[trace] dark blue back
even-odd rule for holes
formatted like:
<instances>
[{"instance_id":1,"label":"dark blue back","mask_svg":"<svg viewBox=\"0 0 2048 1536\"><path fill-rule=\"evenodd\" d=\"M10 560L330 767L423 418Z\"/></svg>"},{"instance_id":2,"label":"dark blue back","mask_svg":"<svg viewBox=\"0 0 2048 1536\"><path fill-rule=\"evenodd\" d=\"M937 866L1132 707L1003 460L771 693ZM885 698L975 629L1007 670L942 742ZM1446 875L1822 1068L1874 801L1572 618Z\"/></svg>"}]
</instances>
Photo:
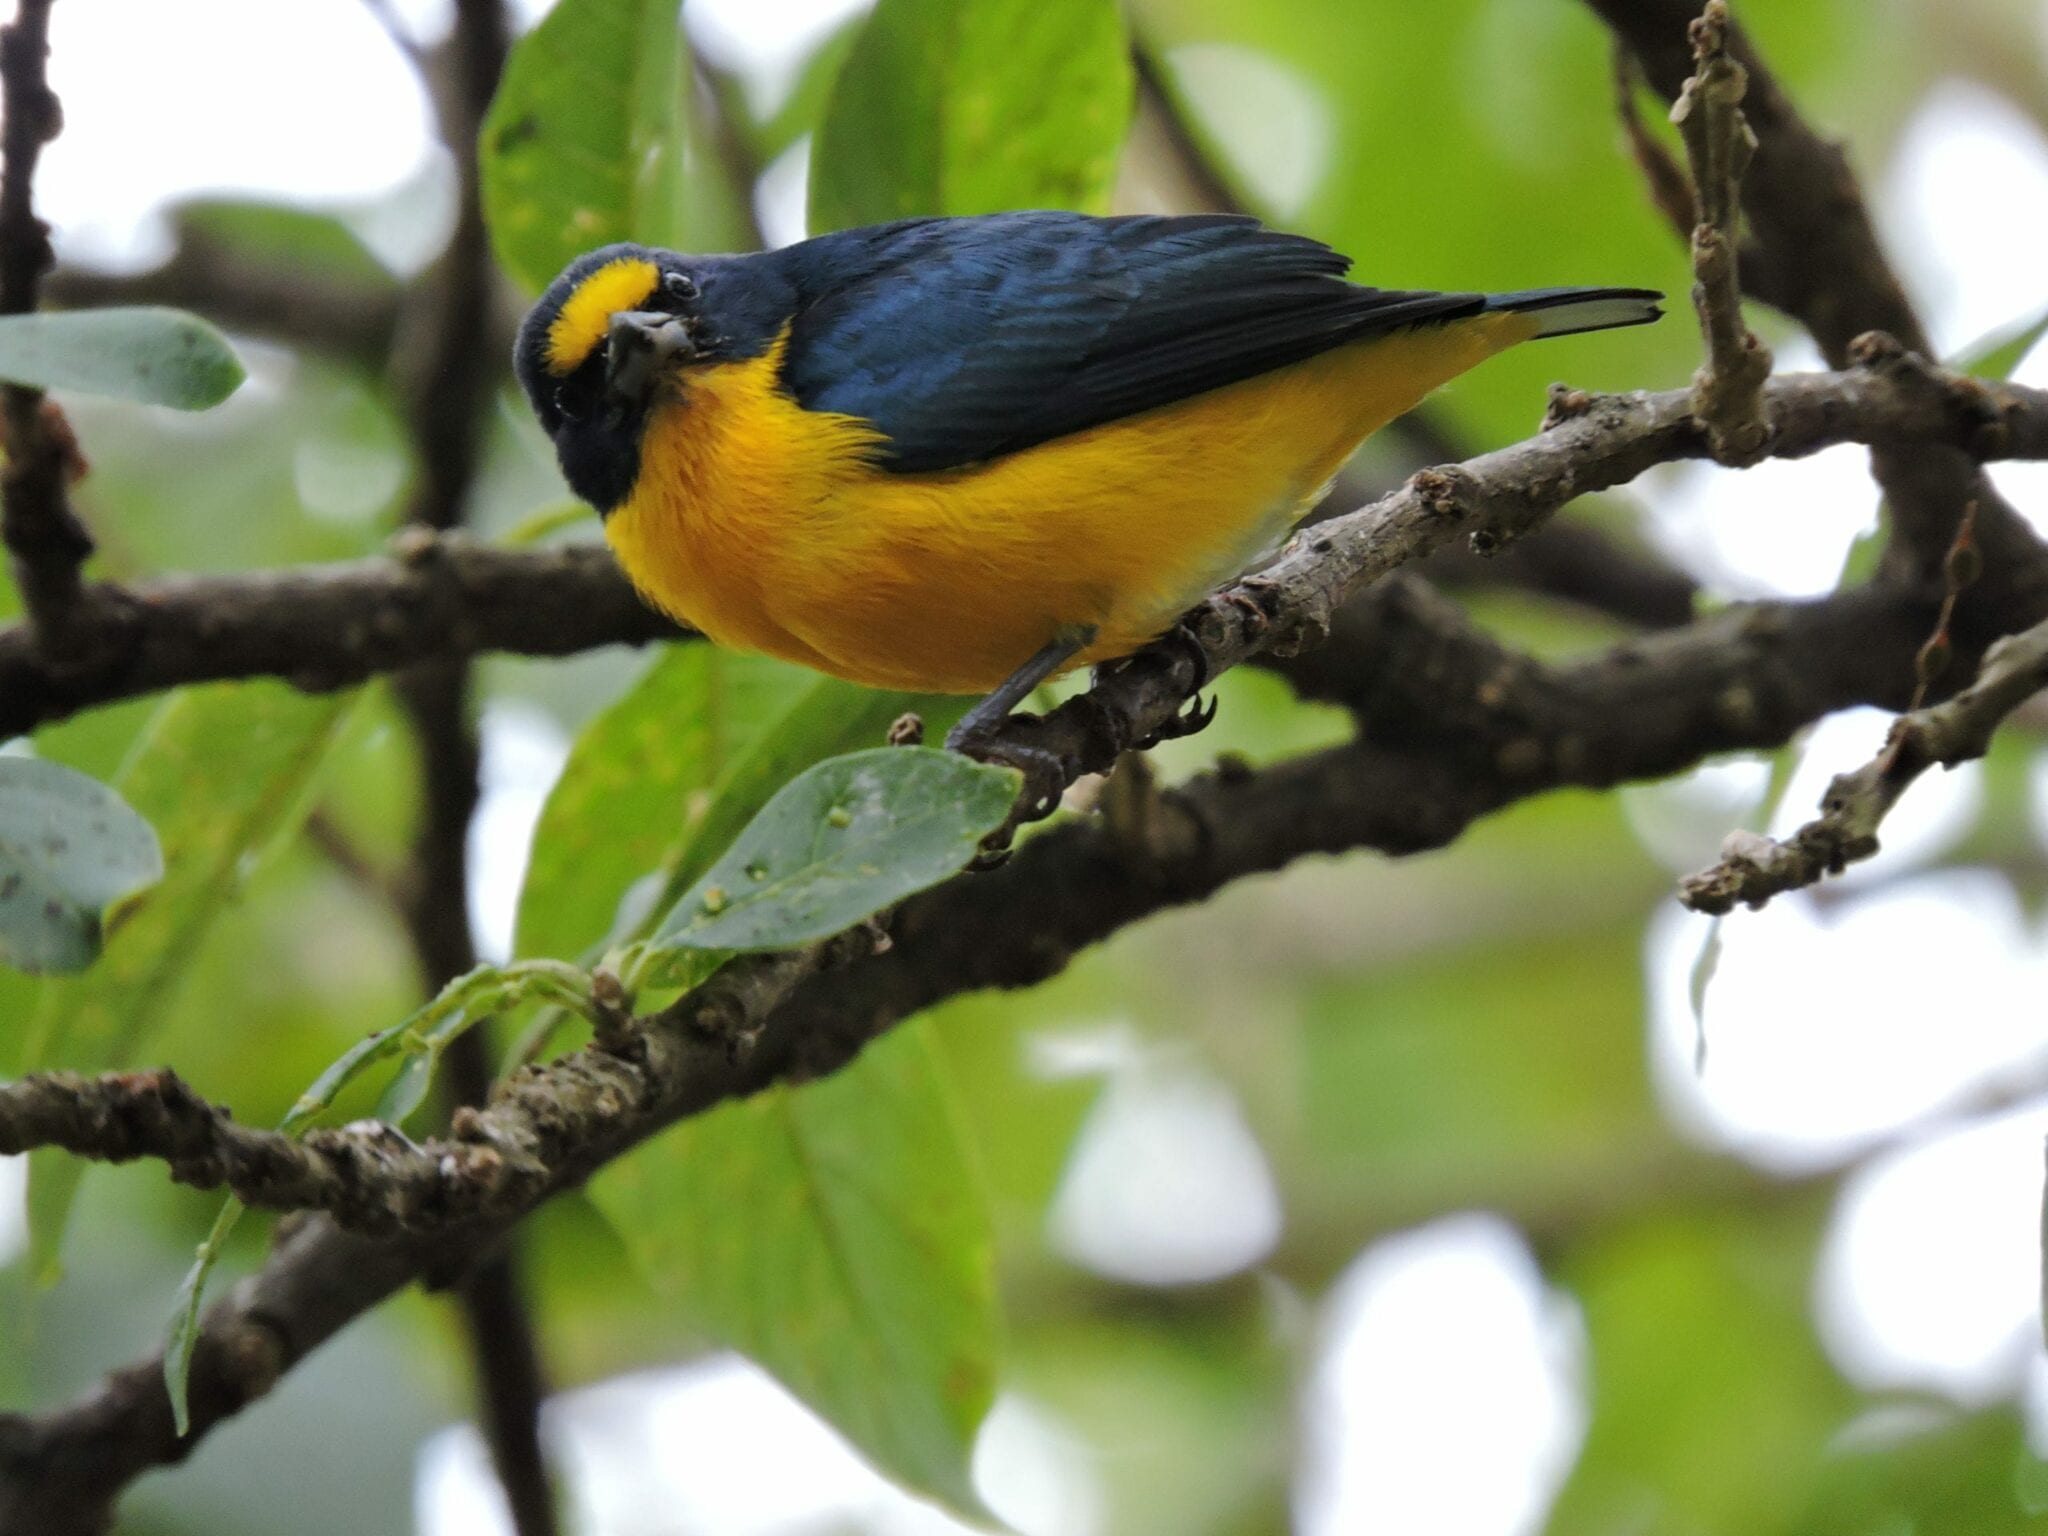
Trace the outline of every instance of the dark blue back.
<instances>
[{"instance_id":1,"label":"dark blue back","mask_svg":"<svg viewBox=\"0 0 2048 1536\"><path fill-rule=\"evenodd\" d=\"M1029 212L960 219L911 220L818 237L764 257L798 297L783 376L800 404L869 419L889 438L884 464L903 473L939 470L983 460L1248 378L1371 334L1481 311L1482 295L1379 291L1343 281L1349 260L1316 241L1265 229L1252 219L1226 216L1093 218L1071 213Z\"/></svg>"}]
</instances>

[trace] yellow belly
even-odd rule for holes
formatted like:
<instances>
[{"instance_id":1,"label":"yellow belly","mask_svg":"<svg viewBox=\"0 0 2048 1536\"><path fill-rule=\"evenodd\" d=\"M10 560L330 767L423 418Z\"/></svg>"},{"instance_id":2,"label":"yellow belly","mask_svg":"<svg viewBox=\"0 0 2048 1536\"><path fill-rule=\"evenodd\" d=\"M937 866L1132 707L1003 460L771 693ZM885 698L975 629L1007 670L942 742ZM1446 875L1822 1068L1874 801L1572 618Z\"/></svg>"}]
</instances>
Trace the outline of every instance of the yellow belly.
<instances>
[{"instance_id":1,"label":"yellow belly","mask_svg":"<svg viewBox=\"0 0 2048 1536\"><path fill-rule=\"evenodd\" d=\"M1534 333L1527 316L1499 314L1372 339L1157 410L1060 438L986 464L935 474L893 475L869 461L875 434L857 419L805 412L774 386L780 348L757 360L692 369L648 420L635 490L607 521L607 534L629 576L655 604L723 644L764 652L870 685L938 692L987 692L1061 631L1092 624L1098 638L1076 665L1126 654L1158 635L1181 613L1274 547L1363 439L1447 379Z\"/></svg>"}]
</instances>

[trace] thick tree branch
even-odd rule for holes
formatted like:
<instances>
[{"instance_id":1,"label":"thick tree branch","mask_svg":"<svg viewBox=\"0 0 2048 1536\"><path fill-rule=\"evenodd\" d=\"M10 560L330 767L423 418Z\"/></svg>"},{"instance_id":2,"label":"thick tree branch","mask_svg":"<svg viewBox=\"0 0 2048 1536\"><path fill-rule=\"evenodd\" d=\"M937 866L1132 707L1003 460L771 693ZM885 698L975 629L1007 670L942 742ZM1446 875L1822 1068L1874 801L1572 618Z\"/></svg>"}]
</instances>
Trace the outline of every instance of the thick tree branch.
<instances>
[{"instance_id":1,"label":"thick tree branch","mask_svg":"<svg viewBox=\"0 0 2048 1536\"><path fill-rule=\"evenodd\" d=\"M26 627L0 628L0 738L23 733L86 708L190 683L274 675L313 691L347 686L436 656L498 651L537 656L564 656L611 644L636 645L684 633L639 600L605 548L592 544L514 552L484 546L458 535L406 533L392 556L251 574L174 576L133 588L104 585L86 588L76 620L94 632L97 663L60 669L38 653Z\"/></svg>"}]
</instances>

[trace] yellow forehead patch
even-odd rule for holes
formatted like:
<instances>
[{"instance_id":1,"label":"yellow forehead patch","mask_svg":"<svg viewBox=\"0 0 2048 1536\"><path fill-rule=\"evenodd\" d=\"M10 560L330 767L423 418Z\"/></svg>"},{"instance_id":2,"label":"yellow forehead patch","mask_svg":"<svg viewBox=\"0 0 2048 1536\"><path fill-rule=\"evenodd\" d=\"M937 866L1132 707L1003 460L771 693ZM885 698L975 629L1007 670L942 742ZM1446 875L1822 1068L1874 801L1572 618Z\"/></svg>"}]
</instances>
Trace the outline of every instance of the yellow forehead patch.
<instances>
[{"instance_id":1,"label":"yellow forehead patch","mask_svg":"<svg viewBox=\"0 0 2048 1536\"><path fill-rule=\"evenodd\" d=\"M619 258L596 269L573 290L548 328L545 360L549 371L561 378L580 367L606 335L613 314L640 307L656 289L660 275L654 263L638 258Z\"/></svg>"}]
</instances>

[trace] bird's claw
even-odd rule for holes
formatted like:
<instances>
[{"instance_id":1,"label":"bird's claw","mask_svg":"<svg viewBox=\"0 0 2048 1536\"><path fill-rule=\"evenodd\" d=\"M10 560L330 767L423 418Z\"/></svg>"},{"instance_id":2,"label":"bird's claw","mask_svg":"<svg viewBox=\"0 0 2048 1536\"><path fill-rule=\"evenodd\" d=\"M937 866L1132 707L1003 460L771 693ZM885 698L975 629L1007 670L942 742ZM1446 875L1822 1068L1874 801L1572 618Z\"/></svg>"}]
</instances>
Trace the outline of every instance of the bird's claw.
<instances>
[{"instance_id":1,"label":"bird's claw","mask_svg":"<svg viewBox=\"0 0 2048 1536\"><path fill-rule=\"evenodd\" d=\"M1218 710L1218 699L1213 695L1205 700L1198 693L1189 697L1186 707L1135 745L1137 750L1148 750L1166 741L1179 739L1200 732L1213 722Z\"/></svg>"},{"instance_id":2,"label":"bird's claw","mask_svg":"<svg viewBox=\"0 0 2048 1536\"><path fill-rule=\"evenodd\" d=\"M1019 826L1048 818L1058 809L1066 789L1066 774L1061 759L1051 751L1004 738L992 732L974 732L948 737L948 747L978 761L1013 768L1023 779L1017 803L1004 824L986 838L971 867L977 870L993 869L1009 859L1011 840Z\"/></svg>"}]
</instances>

